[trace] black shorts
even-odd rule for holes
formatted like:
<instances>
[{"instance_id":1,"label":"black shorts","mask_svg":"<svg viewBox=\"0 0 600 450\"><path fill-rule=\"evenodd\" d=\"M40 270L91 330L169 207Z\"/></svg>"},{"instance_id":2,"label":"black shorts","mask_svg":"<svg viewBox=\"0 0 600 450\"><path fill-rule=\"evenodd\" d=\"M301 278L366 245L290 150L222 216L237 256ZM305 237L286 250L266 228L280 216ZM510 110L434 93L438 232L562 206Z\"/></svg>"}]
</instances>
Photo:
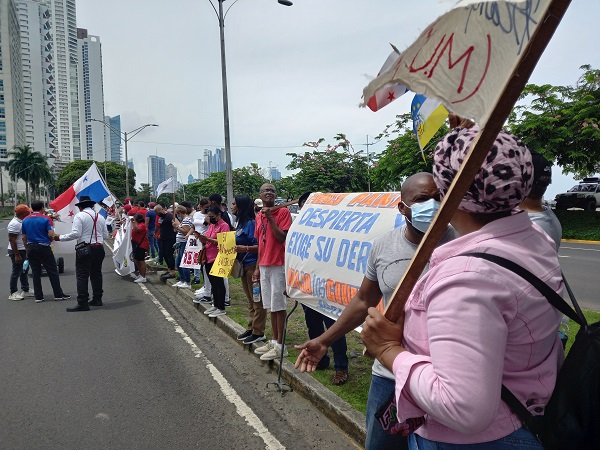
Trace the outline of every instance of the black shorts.
<instances>
[{"instance_id":1,"label":"black shorts","mask_svg":"<svg viewBox=\"0 0 600 450\"><path fill-rule=\"evenodd\" d=\"M134 250L133 255L134 259L138 261L144 261L147 255L147 250L139 247L138 247Z\"/></svg>"}]
</instances>

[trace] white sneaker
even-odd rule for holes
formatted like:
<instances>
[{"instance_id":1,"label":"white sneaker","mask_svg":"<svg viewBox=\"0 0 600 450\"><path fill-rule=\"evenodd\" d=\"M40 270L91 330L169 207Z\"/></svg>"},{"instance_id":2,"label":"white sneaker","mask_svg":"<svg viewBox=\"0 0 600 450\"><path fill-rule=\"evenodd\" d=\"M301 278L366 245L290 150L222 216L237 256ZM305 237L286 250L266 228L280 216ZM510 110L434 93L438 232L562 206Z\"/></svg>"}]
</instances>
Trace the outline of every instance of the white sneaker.
<instances>
[{"instance_id":1,"label":"white sneaker","mask_svg":"<svg viewBox=\"0 0 600 450\"><path fill-rule=\"evenodd\" d=\"M18 292L13 292L8 298L9 300L16 301L22 300L25 298Z\"/></svg>"},{"instance_id":2,"label":"white sneaker","mask_svg":"<svg viewBox=\"0 0 600 450\"><path fill-rule=\"evenodd\" d=\"M19 294L24 298L29 297L33 297L35 296L33 291L20 291Z\"/></svg>"},{"instance_id":3,"label":"white sneaker","mask_svg":"<svg viewBox=\"0 0 600 450\"><path fill-rule=\"evenodd\" d=\"M226 311L224 310L216 309L216 310L207 316L210 318L214 318L222 315L226 315Z\"/></svg>"},{"instance_id":4,"label":"white sneaker","mask_svg":"<svg viewBox=\"0 0 600 450\"><path fill-rule=\"evenodd\" d=\"M181 287L182 282L180 281L172 285L172 287L177 287L175 288Z\"/></svg>"},{"instance_id":5,"label":"white sneaker","mask_svg":"<svg viewBox=\"0 0 600 450\"><path fill-rule=\"evenodd\" d=\"M261 360L266 361L271 360L280 359L281 356L281 352L277 346L273 346L273 348L268 352L263 354L260 358ZM283 355L284 357L288 355L288 353L287 349L283 349Z\"/></svg>"},{"instance_id":6,"label":"white sneaker","mask_svg":"<svg viewBox=\"0 0 600 450\"><path fill-rule=\"evenodd\" d=\"M195 291L195 295L199 297L202 297L206 296L206 288L204 287L201 288Z\"/></svg>"},{"instance_id":7,"label":"white sneaker","mask_svg":"<svg viewBox=\"0 0 600 450\"><path fill-rule=\"evenodd\" d=\"M141 277L141 276L137 278L133 281L136 283L146 283L147 281L148 280L144 277Z\"/></svg>"},{"instance_id":8,"label":"white sneaker","mask_svg":"<svg viewBox=\"0 0 600 450\"><path fill-rule=\"evenodd\" d=\"M274 348L273 344L269 341L266 341L268 342L264 345L255 349L254 353L257 354L262 355L267 353L273 349Z\"/></svg>"},{"instance_id":9,"label":"white sneaker","mask_svg":"<svg viewBox=\"0 0 600 450\"><path fill-rule=\"evenodd\" d=\"M191 289L191 285L188 283L183 282L177 287L184 289Z\"/></svg>"},{"instance_id":10,"label":"white sneaker","mask_svg":"<svg viewBox=\"0 0 600 450\"><path fill-rule=\"evenodd\" d=\"M213 306L204 311L205 316L206 315L209 315L216 311L217 309L217 308Z\"/></svg>"}]
</instances>

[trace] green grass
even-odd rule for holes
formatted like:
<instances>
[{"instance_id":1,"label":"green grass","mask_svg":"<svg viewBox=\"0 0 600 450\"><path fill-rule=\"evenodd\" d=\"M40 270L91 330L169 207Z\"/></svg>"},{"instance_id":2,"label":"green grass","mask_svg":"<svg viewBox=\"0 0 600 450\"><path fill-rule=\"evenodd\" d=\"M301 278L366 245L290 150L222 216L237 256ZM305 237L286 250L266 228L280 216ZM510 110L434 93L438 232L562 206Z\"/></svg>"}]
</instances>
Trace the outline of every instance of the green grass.
<instances>
[{"instance_id":1,"label":"green grass","mask_svg":"<svg viewBox=\"0 0 600 450\"><path fill-rule=\"evenodd\" d=\"M579 210L554 210L555 213L562 225L563 237L565 239L590 240L600 241L600 212Z\"/></svg>"},{"instance_id":2,"label":"green grass","mask_svg":"<svg viewBox=\"0 0 600 450\"><path fill-rule=\"evenodd\" d=\"M570 318L569 323L569 334L568 332L569 339L567 343L566 349L567 355L574 341L576 335L580 328L580 326L572 320ZM587 310L583 310L583 313L589 325L600 321L600 312L591 311Z\"/></svg>"}]
</instances>

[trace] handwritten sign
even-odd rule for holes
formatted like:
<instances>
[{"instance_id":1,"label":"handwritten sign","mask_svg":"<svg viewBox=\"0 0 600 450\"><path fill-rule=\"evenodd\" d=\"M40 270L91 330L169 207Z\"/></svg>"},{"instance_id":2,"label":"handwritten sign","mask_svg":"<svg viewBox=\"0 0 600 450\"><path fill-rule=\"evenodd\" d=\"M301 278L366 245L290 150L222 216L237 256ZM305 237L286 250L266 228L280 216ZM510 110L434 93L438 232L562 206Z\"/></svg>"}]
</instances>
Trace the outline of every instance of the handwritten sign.
<instances>
[{"instance_id":1,"label":"handwritten sign","mask_svg":"<svg viewBox=\"0 0 600 450\"><path fill-rule=\"evenodd\" d=\"M187 241L186 244L180 265L180 267L192 269L200 269L201 267L199 260L199 256L202 249L202 245L196 237L190 236Z\"/></svg>"},{"instance_id":2,"label":"handwritten sign","mask_svg":"<svg viewBox=\"0 0 600 450\"><path fill-rule=\"evenodd\" d=\"M235 232L231 231L229 232L217 233L218 249L219 249L217 257L213 266L210 272L210 275L225 278L229 277L237 254L235 250L236 241L235 236Z\"/></svg>"},{"instance_id":3,"label":"handwritten sign","mask_svg":"<svg viewBox=\"0 0 600 450\"><path fill-rule=\"evenodd\" d=\"M363 97L366 101L388 83L402 83L416 93L441 100L447 109L459 115L473 119L482 126L486 123L506 81L511 76L519 58L549 6L550 0L527 1L523 0L461 0L454 8L427 27L415 42L397 57L396 61L384 72L379 75L364 89Z\"/></svg>"},{"instance_id":4,"label":"handwritten sign","mask_svg":"<svg viewBox=\"0 0 600 450\"><path fill-rule=\"evenodd\" d=\"M397 206L400 201L400 193L372 193L332 194L312 193L287 233L285 254L286 289L289 296L314 309L336 320L359 288L366 270L369 255L374 239L380 235L404 224L404 217L399 213Z\"/></svg>"}]
</instances>

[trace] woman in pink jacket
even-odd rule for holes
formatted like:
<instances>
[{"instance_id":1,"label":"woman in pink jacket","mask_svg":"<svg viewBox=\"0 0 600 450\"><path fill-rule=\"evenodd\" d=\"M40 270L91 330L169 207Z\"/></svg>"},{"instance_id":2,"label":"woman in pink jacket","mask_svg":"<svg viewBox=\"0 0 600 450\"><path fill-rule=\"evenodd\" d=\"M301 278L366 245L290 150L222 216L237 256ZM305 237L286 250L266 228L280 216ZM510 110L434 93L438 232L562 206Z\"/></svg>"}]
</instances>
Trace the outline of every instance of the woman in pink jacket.
<instances>
[{"instance_id":1,"label":"woman in pink jacket","mask_svg":"<svg viewBox=\"0 0 600 450\"><path fill-rule=\"evenodd\" d=\"M534 287L513 272L485 260L461 255L468 252L481 252L499 255L523 266L561 294L563 286L557 254L552 240L531 222L526 212L518 210L518 206L527 195L532 184L532 161L528 149L512 135L502 132L450 222L462 237L437 248L431 257L429 270L417 283L405 306L403 325L390 322L374 308L370 308L363 335L367 349L395 374L398 420L424 417L424 423L409 436L409 449L420 449L542 449L535 437L523 427L519 419L501 399L502 383L534 414L542 414L553 390L563 353L557 330L562 317ZM434 155L434 179L442 195L446 193L478 131L478 127L455 128L437 145Z\"/></svg>"}]
</instances>

